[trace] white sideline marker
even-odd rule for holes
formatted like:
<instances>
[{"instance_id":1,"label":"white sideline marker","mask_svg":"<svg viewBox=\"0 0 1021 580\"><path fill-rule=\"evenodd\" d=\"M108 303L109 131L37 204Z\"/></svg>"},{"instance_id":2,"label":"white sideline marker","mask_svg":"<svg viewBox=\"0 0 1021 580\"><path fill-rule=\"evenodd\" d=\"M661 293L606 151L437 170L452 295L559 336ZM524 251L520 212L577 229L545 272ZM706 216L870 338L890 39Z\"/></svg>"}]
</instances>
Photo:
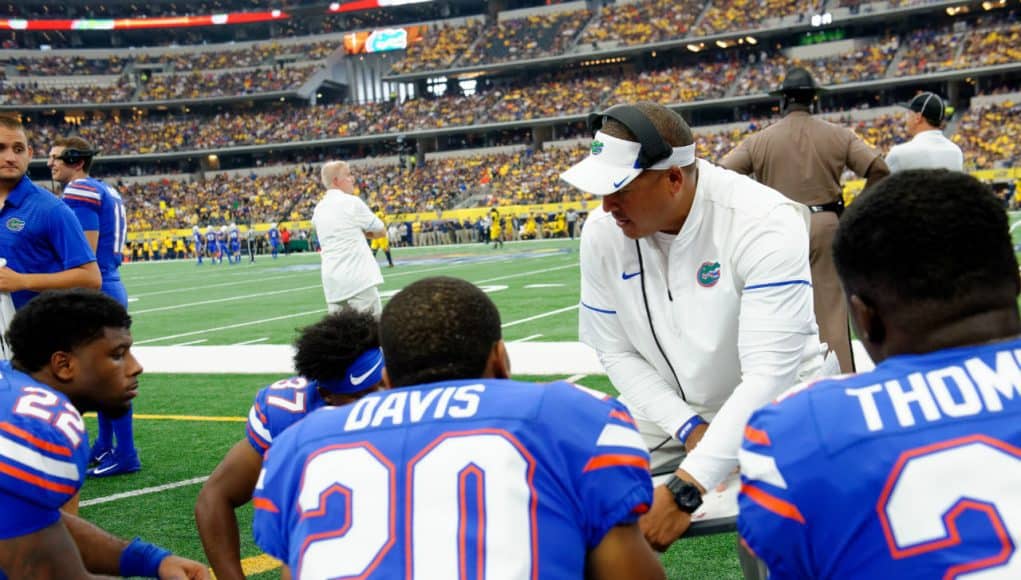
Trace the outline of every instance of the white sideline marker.
<instances>
[{"instance_id":1,"label":"white sideline marker","mask_svg":"<svg viewBox=\"0 0 1021 580\"><path fill-rule=\"evenodd\" d=\"M266 341L268 340L268 336L256 339L245 341L233 344L236 346L254 344Z\"/></svg>"},{"instance_id":2,"label":"white sideline marker","mask_svg":"<svg viewBox=\"0 0 1021 580\"><path fill-rule=\"evenodd\" d=\"M564 379L564 381L571 383L575 383L589 375L585 374L575 374Z\"/></svg>"},{"instance_id":3,"label":"white sideline marker","mask_svg":"<svg viewBox=\"0 0 1021 580\"><path fill-rule=\"evenodd\" d=\"M111 502L165 491L173 489L202 483L209 479L209 476L203 476L162 485L145 488L114 494L107 496L86 500L80 502L80 507L87 507Z\"/></svg>"},{"instance_id":4,"label":"white sideline marker","mask_svg":"<svg viewBox=\"0 0 1021 580\"><path fill-rule=\"evenodd\" d=\"M513 343L519 343L526 342L543 336L543 334L535 334L523 338L511 341L508 342Z\"/></svg>"},{"instance_id":5,"label":"white sideline marker","mask_svg":"<svg viewBox=\"0 0 1021 580\"><path fill-rule=\"evenodd\" d=\"M170 346L186 346L198 344L205 342L209 339L197 339L199 340L195 340L177 344Z\"/></svg>"}]
</instances>

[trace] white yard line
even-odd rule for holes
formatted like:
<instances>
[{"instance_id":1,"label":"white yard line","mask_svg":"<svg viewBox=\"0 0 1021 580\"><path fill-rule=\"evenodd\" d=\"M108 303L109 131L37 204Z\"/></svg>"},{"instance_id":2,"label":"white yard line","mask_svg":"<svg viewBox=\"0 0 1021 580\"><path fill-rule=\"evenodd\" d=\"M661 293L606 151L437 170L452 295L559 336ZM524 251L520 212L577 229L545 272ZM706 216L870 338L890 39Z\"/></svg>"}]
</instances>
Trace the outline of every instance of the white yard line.
<instances>
[{"instance_id":1,"label":"white yard line","mask_svg":"<svg viewBox=\"0 0 1021 580\"><path fill-rule=\"evenodd\" d=\"M268 337L264 337L251 340L235 343L234 346L246 345L260 343L268 340Z\"/></svg>"},{"instance_id":2,"label":"white yard line","mask_svg":"<svg viewBox=\"0 0 1021 580\"><path fill-rule=\"evenodd\" d=\"M295 287L274 291L256 293L244 295L238 295L222 298L201 301L182 304L138 310L133 310L129 313L133 316L146 313L173 310L211 304L230 302L253 298L284 294L295 292L322 288L321 283L309 286Z\"/></svg>"},{"instance_id":3,"label":"white yard line","mask_svg":"<svg viewBox=\"0 0 1021 580\"><path fill-rule=\"evenodd\" d=\"M189 288L178 288L135 294L131 296L138 298L154 296L166 294L173 294L191 290L204 290L213 288L252 284L252 279L235 281L212 284L198 284ZM295 274L304 273L302 272L293 272L295 273L279 276L272 276L258 279L259 284L266 281L285 279L293 279ZM309 273L314 273L310 270Z\"/></svg>"},{"instance_id":4,"label":"white yard line","mask_svg":"<svg viewBox=\"0 0 1021 580\"><path fill-rule=\"evenodd\" d=\"M193 331L133 342L137 345L145 344L189 336L193 336L218 331L252 326L274 321L283 320L316 314L323 314L327 309L325 307L314 310L301 312L263 319Z\"/></svg>"},{"instance_id":5,"label":"white yard line","mask_svg":"<svg viewBox=\"0 0 1021 580\"><path fill-rule=\"evenodd\" d=\"M515 321L508 322L503 324L502 327L505 328L543 318L578 309L580 305L574 305L559 309L550 311Z\"/></svg>"},{"instance_id":6,"label":"white yard line","mask_svg":"<svg viewBox=\"0 0 1021 580\"><path fill-rule=\"evenodd\" d=\"M199 340L194 340L186 342L173 345L171 346L187 346L207 342L208 339L197 339Z\"/></svg>"},{"instance_id":7,"label":"white yard line","mask_svg":"<svg viewBox=\"0 0 1021 580\"><path fill-rule=\"evenodd\" d=\"M574 383L588 376L587 374L576 374L571 376L564 379L564 381L572 383Z\"/></svg>"},{"instance_id":8,"label":"white yard line","mask_svg":"<svg viewBox=\"0 0 1021 580\"><path fill-rule=\"evenodd\" d=\"M508 342L513 343L517 343L526 342L543 336L543 334L535 334L523 338L511 341Z\"/></svg>"},{"instance_id":9,"label":"white yard line","mask_svg":"<svg viewBox=\"0 0 1021 580\"><path fill-rule=\"evenodd\" d=\"M492 278L478 281L473 283L477 285L484 284L490 282L523 276L527 276L545 273L564 269L578 267L579 263L575 261L574 263L540 270L535 270Z\"/></svg>"},{"instance_id":10,"label":"white yard line","mask_svg":"<svg viewBox=\"0 0 1021 580\"><path fill-rule=\"evenodd\" d=\"M80 502L80 507L87 507L111 502L165 491L173 489L202 483L209 479L209 476L203 476L194 478L152 487L144 488L97 498L86 500Z\"/></svg>"}]
</instances>

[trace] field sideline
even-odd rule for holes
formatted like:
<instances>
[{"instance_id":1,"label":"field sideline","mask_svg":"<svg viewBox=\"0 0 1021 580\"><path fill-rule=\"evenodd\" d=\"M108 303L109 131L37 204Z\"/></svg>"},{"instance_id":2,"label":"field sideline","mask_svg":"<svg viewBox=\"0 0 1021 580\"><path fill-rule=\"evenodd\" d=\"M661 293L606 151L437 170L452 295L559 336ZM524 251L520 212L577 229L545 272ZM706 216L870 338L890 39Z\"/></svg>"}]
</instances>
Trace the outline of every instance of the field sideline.
<instances>
[{"instance_id":1,"label":"field sideline","mask_svg":"<svg viewBox=\"0 0 1021 580\"><path fill-rule=\"evenodd\" d=\"M121 270L132 301L133 331L142 361L150 365L136 407L137 440L145 468L140 473L103 480L88 480L82 491L82 515L123 538L139 535L190 557L204 560L191 512L201 484L233 443L243 437L244 418L256 389L279 378L288 358L281 346L290 343L297 328L314 321L325 312L316 256L307 254L270 259L261 255L255 264L196 265L191 261L126 264ZM478 245L393 250L397 268L384 270L383 296L389 296L416 279L433 275L455 275L485 287L500 309L516 375L528 374L528 380L574 379L587 386L612 393L608 379L591 366L591 353L577 352L560 360L562 371L536 366L534 353L559 348L543 343L576 343L579 282L577 241L556 240L507 244L501 251ZM717 580L741 577L735 553L734 533L680 541L663 557L670 578ZM277 565L260 556L250 536L251 507L239 511L244 552L255 578L279 578ZM95 417L87 417L90 432L95 433ZM1015 243L1021 242L1021 226L1014 229ZM232 353L243 352L240 366ZM1021 224L1016 214L1011 216L1012 225ZM192 348L166 348L194 344Z\"/></svg>"}]
</instances>

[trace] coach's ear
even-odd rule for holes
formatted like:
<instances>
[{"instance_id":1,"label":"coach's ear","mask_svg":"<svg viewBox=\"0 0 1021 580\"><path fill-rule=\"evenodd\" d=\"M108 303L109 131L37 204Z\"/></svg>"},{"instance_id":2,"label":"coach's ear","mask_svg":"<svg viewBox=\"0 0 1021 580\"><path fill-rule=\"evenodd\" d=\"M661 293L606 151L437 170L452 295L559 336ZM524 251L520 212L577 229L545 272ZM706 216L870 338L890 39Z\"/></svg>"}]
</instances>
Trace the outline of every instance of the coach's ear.
<instances>
[{"instance_id":1,"label":"coach's ear","mask_svg":"<svg viewBox=\"0 0 1021 580\"><path fill-rule=\"evenodd\" d=\"M510 360L504 342L501 338L493 346L487 360L483 378L490 378L505 379L510 378Z\"/></svg>"},{"instance_id":2,"label":"coach's ear","mask_svg":"<svg viewBox=\"0 0 1021 580\"><path fill-rule=\"evenodd\" d=\"M385 366L382 371L381 381L383 385L386 390L392 389L394 388L390 378L387 370Z\"/></svg>"}]
</instances>

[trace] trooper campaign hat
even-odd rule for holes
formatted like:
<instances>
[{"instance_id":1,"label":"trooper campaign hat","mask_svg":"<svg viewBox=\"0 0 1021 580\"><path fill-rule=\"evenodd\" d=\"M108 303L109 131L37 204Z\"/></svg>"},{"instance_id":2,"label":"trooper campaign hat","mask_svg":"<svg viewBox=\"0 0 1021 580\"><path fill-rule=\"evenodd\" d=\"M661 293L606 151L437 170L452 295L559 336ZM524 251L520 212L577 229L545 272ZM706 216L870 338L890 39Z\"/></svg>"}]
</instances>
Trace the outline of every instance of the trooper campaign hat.
<instances>
[{"instance_id":1,"label":"trooper campaign hat","mask_svg":"<svg viewBox=\"0 0 1021 580\"><path fill-rule=\"evenodd\" d=\"M825 91L817 83L809 71L802 67L794 67L789 69L780 87L768 94L775 96L779 96L794 93L810 93L817 94Z\"/></svg>"}]
</instances>

